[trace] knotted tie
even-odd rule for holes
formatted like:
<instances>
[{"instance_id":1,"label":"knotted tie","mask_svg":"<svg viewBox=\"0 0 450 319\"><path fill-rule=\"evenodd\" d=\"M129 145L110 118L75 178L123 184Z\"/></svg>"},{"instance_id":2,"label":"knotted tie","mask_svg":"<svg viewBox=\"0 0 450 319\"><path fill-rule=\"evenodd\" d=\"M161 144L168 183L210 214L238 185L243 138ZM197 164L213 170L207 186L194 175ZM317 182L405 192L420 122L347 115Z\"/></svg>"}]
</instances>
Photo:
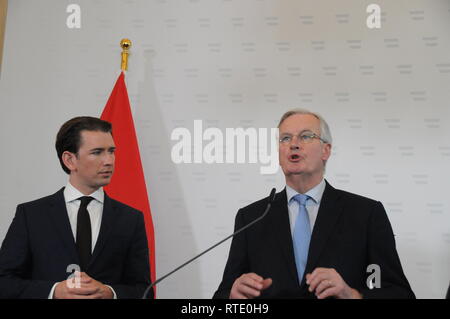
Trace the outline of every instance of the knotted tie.
<instances>
[{"instance_id":1,"label":"knotted tie","mask_svg":"<svg viewBox=\"0 0 450 319\"><path fill-rule=\"evenodd\" d=\"M294 228L293 235L293 243L294 251L299 283L301 283L305 271L308 255L308 253L311 235L311 231L309 217L308 213L306 209L306 201L311 198L308 195L298 194L292 198L299 203L299 209Z\"/></svg>"},{"instance_id":2,"label":"knotted tie","mask_svg":"<svg viewBox=\"0 0 450 319\"><path fill-rule=\"evenodd\" d=\"M94 199L88 196L78 198L81 202L77 217L77 224L76 245L79 257L80 263L80 267L82 271L86 271L91 258L92 244L92 237L91 224L89 214L87 208L88 204Z\"/></svg>"}]
</instances>

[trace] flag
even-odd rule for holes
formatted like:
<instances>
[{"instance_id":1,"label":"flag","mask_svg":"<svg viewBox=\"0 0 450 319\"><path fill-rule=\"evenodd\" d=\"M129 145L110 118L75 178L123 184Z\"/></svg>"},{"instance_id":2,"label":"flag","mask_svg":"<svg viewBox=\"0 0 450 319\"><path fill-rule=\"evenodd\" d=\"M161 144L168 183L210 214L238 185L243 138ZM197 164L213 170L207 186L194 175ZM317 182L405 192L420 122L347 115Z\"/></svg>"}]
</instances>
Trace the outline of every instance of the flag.
<instances>
[{"instance_id":1,"label":"flag","mask_svg":"<svg viewBox=\"0 0 450 319\"><path fill-rule=\"evenodd\" d=\"M149 252L149 261L151 269L151 281L155 282L155 252L154 231L147 191L140 155L139 148L132 115L126 86L124 73L122 71L113 89L100 118L112 124L114 141L116 146L115 160L115 170L110 184L105 187L105 191L113 198L142 212L144 216Z\"/></svg>"}]
</instances>

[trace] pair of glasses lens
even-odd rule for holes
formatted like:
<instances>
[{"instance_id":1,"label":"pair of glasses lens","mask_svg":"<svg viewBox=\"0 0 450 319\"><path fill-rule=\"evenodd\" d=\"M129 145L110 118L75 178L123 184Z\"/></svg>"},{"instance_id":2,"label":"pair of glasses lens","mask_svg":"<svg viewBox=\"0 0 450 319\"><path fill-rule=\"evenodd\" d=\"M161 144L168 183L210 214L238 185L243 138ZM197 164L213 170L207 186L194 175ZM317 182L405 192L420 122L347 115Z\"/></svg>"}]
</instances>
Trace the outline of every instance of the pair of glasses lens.
<instances>
[{"instance_id":1,"label":"pair of glasses lens","mask_svg":"<svg viewBox=\"0 0 450 319\"><path fill-rule=\"evenodd\" d=\"M322 140L317 134L313 133L304 133L297 136L297 138L301 144L306 144L310 143L316 138ZM280 137L279 142L285 144L291 143L293 139L294 136L290 135L284 135Z\"/></svg>"}]
</instances>

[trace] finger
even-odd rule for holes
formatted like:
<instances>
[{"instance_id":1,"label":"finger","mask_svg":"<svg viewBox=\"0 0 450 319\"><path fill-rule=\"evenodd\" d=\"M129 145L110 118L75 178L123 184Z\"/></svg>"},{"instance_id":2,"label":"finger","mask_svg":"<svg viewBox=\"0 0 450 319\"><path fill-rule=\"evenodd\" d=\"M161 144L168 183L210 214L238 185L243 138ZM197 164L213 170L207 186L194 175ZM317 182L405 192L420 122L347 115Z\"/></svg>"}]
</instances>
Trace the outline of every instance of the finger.
<instances>
[{"instance_id":1,"label":"finger","mask_svg":"<svg viewBox=\"0 0 450 319\"><path fill-rule=\"evenodd\" d=\"M325 279L326 280L322 280L318 285L315 290L315 294L318 295L322 293L325 290L329 288L333 287L332 282L331 280Z\"/></svg>"},{"instance_id":2,"label":"finger","mask_svg":"<svg viewBox=\"0 0 450 319\"><path fill-rule=\"evenodd\" d=\"M81 277L80 280L81 283L84 284L88 284L92 282L92 279L89 277Z\"/></svg>"},{"instance_id":3,"label":"finger","mask_svg":"<svg viewBox=\"0 0 450 319\"><path fill-rule=\"evenodd\" d=\"M334 278L334 275L331 268L317 268L315 270L310 278L310 282L316 281L319 279L324 280L322 279L327 279Z\"/></svg>"},{"instance_id":4,"label":"finger","mask_svg":"<svg viewBox=\"0 0 450 319\"><path fill-rule=\"evenodd\" d=\"M268 278L264 280L262 284L263 285L262 290L264 290L271 286L272 284L272 279L270 278Z\"/></svg>"},{"instance_id":5,"label":"finger","mask_svg":"<svg viewBox=\"0 0 450 319\"><path fill-rule=\"evenodd\" d=\"M307 275L306 279L306 283L309 285L310 285L312 281L316 278L319 272L318 272L316 268L311 274Z\"/></svg>"},{"instance_id":6,"label":"finger","mask_svg":"<svg viewBox=\"0 0 450 319\"><path fill-rule=\"evenodd\" d=\"M80 282L85 282L90 279L89 278L88 276L87 278L84 272L76 272L75 275L78 279L79 277Z\"/></svg>"},{"instance_id":7,"label":"finger","mask_svg":"<svg viewBox=\"0 0 450 319\"><path fill-rule=\"evenodd\" d=\"M84 289L93 289L100 290L100 289L102 285L98 282L94 280L89 281L91 282L81 282L81 283L80 287Z\"/></svg>"},{"instance_id":8,"label":"finger","mask_svg":"<svg viewBox=\"0 0 450 319\"><path fill-rule=\"evenodd\" d=\"M82 272L81 275L83 278L92 280L94 279L85 272Z\"/></svg>"},{"instance_id":9,"label":"finger","mask_svg":"<svg viewBox=\"0 0 450 319\"><path fill-rule=\"evenodd\" d=\"M243 275L247 278L250 278L257 282L262 282L264 279L260 276L255 273L250 273Z\"/></svg>"},{"instance_id":10,"label":"finger","mask_svg":"<svg viewBox=\"0 0 450 319\"><path fill-rule=\"evenodd\" d=\"M92 295L91 294L92 299L103 299L103 294L101 292L97 292L99 293L96 293Z\"/></svg>"},{"instance_id":11,"label":"finger","mask_svg":"<svg viewBox=\"0 0 450 319\"><path fill-rule=\"evenodd\" d=\"M314 270L311 274L307 275L307 282L309 285L308 281L314 280L317 276L327 271L329 269L325 268L320 268L321 267L314 269Z\"/></svg>"},{"instance_id":12,"label":"finger","mask_svg":"<svg viewBox=\"0 0 450 319\"><path fill-rule=\"evenodd\" d=\"M89 294L85 291L80 291L83 293L77 292L73 291L75 290L71 290L66 292L66 296L65 299L91 299L93 298L93 294Z\"/></svg>"},{"instance_id":13,"label":"finger","mask_svg":"<svg viewBox=\"0 0 450 319\"><path fill-rule=\"evenodd\" d=\"M67 298L72 299L94 299L93 295L84 295L72 294Z\"/></svg>"},{"instance_id":14,"label":"finger","mask_svg":"<svg viewBox=\"0 0 450 319\"><path fill-rule=\"evenodd\" d=\"M316 295L318 299L323 299L334 296L338 296L338 292L339 292L337 287L333 287L326 289L320 294L318 294Z\"/></svg>"},{"instance_id":15,"label":"finger","mask_svg":"<svg viewBox=\"0 0 450 319\"><path fill-rule=\"evenodd\" d=\"M306 283L309 284L312 274L310 273L306 274L306 278L305 276L306 280Z\"/></svg>"},{"instance_id":16,"label":"finger","mask_svg":"<svg viewBox=\"0 0 450 319\"><path fill-rule=\"evenodd\" d=\"M328 278L326 273L319 273L311 279L310 280L309 287L309 291L311 292L315 291L317 287L321 282L322 281Z\"/></svg>"},{"instance_id":17,"label":"finger","mask_svg":"<svg viewBox=\"0 0 450 319\"><path fill-rule=\"evenodd\" d=\"M243 294L249 298L253 298L261 296L260 295L260 291L251 287L244 285L240 285L237 287L239 293Z\"/></svg>"},{"instance_id":18,"label":"finger","mask_svg":"<svg viewBox=\"0 0 450 319\"><path fill-rule=\"evenodd\" d=\"M99 289L98 287L82 286L78 288L69 288L69 292L73 294L80 295L91 295L96 293L100 290Z\"/></svg>"},{"instance_id":19,"label":"finger","mask_svg":"<svg viewBox=\"0 0 450 319\"><path fill-rule=\"evenodd\" d=\"M256 281L253 277L247 276L242 278L241 277L240 283L255 289L260 290L263 288L262 279L261 281L257 280Z\"/></svg>"}]
</instances>

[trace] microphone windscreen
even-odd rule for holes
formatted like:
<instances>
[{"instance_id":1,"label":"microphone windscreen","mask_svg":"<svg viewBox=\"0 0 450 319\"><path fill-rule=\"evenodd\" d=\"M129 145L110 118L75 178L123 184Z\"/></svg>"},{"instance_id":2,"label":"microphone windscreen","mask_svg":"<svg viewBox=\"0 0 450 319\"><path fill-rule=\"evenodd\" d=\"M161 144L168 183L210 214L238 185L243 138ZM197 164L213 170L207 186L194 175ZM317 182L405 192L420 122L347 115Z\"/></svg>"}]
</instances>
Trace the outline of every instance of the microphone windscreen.
<instances>
[{"instance_id":1,"label":"microphone windscreen","mask_svg":"<svg viewBox=\"0 0 450 319\"><path fill-rule=\"evenodd\" d=\"M271 191L270 195L269 196L269 203L272 203L274 201L276 193L276 189L274 187Z\"/></svg>"}]
</instances>

